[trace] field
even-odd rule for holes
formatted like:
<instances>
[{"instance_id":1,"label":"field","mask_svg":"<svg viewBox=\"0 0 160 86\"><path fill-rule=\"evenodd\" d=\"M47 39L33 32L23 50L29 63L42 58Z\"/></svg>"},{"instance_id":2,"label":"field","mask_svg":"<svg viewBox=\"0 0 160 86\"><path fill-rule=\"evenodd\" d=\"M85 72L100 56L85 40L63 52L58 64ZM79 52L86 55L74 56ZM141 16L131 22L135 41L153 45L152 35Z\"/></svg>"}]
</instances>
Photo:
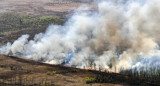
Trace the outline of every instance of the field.
<instances>
[{"instance_id":1,"label":"field","mask_svg":"<svg viewBox=\"0 0 160 86\"><path fill-rule=\"evenodd\" d=\"M66 20L67 19L72 16L72 11L76 9L81 5L83 4L91 6L94 4L88 3L94 1L92 0L52 0L47 0L43 1L39 0L29 0L25 1L19 0L0 0L0 41L0 45L3 45L7 43L8 42L12 42L22 35L25 34L29 34L31 39L33 38L35 34L42 32L45 32L46 28L50 25L49 24L55 23L53 24L58 24L62 25Z\"/></svg>"},{"instance_id":2,"label":"field","mask_svg":"<svg viewBox=\"0 0 160 86\"><path fill-rule=\"evenodd\" d=\"M150 70L150 74L146 74L148 73L141 71L143 72L137 73L139 72L131 72L131 70L126 71L122 71L119 73L104 72L100 71L80 69L77 68L67 67L60 65L53 65L37 62L30 60L25 59L11 56L0 55L0 85L10 86L14 85L15 86L91 86L127 86L131 85L136 86L134 85L143 86L155 86L160 85L160 71L154 71L154 69L152 69Z\"/></svg>"},{"instance_id":3,"label":"field","mask_svg":"<svg viewBox=\"0 0 160 86\"><path fill-rule=\"evenodd\" d=\"M148 68L148 71L142 71L138 72L134 70L130 70L120 71L120 73L108 72L109 71L93 70L81 69L63 66L64 65L52 65L31 60L25 59L22 57L16 57L12 56L0 55L0 86L131 86L129 85L136 86L160 86L160 69L150 68ZM72 16L72 11L82 5L87 5L92 8L95 9L94 3L90 3L95 0L0 0L0 46L4 45L8 42L12 43L23 34L28 34L30 35L29 39L33 39L35 34L41 33L45 32L47 27L51 24L55 24L62 25L64 24L66 20Z\"/></svg>"},{"instance_id":4,"label":"field","mask_svg":"<svg viewBox=\"0 0 160 86\"><path fill-rule=\"evenodd\" d=\"M95 77L100 75L100 73L99 72L83 70L82 69L72 68L67 67L58 65L51 65L42 63L24 59L15 57L9 56L0 55L0 84L4 85L5 84L7 85L5 86L10 86L11 84L23 86L44 86L76 86L90 86L90 84L86 84L85 79L87 77ZM108 85L113 86L120 86L125 84L109 84L105 83L101 84L91 83L92 86L100 86L98 85L104 86ZM110 74L114 76L116 75L114 74Z\"/></svg>"},{"instance_id":5,"label":"field","mask_svg":"<svg viewBox=\"0 0 160 86\"><path fill-rule=\"evenodd\" d=\"M68 12L72 10L76 9L82 4L88 4L86 5L90 4L89 2L95 1L93 0L57 0L59 1L55 0L27 0L0 0L0 13L4 13L5 12L9 13L20 14L35 15L48 16L61 17L65 17Z\"/></svg>"},{"instance_id":6,"label":"field","mask_svg":"<svg viewBox=\"0 0 160 86\"><path fill-rule=\"evenodd\" d=\"M3 45L7 43L8 42L12 42L22 35L24 34L28 34L30 35L30 39L32 39L33 38L35 34L37 34L41 32L45 32L46 29L49 25L54 23L55 24L63 24L65 20L63 19L58 18L49 16L31 16L19 14L2 13L1 15L0 13L0 27L1 25L0 32L0 45Z\"/></svg>"}]
</instances>

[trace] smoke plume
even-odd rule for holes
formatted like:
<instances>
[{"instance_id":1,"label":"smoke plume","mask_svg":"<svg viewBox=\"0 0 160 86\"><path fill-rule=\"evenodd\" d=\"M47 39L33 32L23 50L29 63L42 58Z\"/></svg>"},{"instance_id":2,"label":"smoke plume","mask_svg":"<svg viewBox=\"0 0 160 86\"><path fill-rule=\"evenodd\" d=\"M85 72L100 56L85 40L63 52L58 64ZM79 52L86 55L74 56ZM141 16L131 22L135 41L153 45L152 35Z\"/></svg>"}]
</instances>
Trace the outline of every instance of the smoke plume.
<instances>
[{"instance_id":1,"label":"smoke plume","mask_svg":"<svg viewBox=\"0 0 160 86\"><path fill-rule=\"evenodd\" d=\"M63 26L59 25L55 25L53 24L48 27L45 33L40 33L34 36L34 40L28 40L29 35L24 35L19 38L13 43L8 43L5 45L0 47L0 53L2 54L25 57L25 58L48 63L53 64L61 64L69 66L74 66L80 68L84 68L93 67L98 70L99 69L103 70L107 69L109 70L118 71L121 69L129 69L137 67L142 67L146 66L155 67L159 67L160 63L160 52L159 48L160 42L160 23L159 25L160 19L160 0L148 0L144 1L128 1L124 3L120 3L116 2L116 3L109 1L102 1L96 6L98 7L97 11L90 12L90 8L83 12L75 11L75 15L72 16Z\"/></svg>"}]
</instances>

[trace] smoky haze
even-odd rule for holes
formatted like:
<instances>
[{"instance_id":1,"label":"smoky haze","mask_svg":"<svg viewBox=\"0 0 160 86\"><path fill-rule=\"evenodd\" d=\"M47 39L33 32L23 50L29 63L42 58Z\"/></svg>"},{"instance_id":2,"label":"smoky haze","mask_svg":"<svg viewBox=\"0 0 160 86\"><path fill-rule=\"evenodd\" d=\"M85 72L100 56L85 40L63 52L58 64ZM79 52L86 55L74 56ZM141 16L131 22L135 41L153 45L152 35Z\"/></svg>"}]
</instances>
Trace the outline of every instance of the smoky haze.
<instances>
[{"instance_id":1,"label":"smoky haze","mask_svg":"<svg viewBox=\"0 0 160 86\"><path fill-rule=\"evenodd\" d=\"M115 71L119 71L121 69L127 69L145 67L145 66L150 67L159 67L160 63L160 52L159 48L160 40L160 23L159 25L160 19L159 15L160 13L160 1L156 0L136 1L131 0L124 3L116 3L108 1L100 1L97 6L99 10L90 13L90 8L86 6L82 6L76 10L74 15L63 25L55 25L53 24L48 27L45 33L40 33L34 36L34 40L28 40L29 35L23 35L19 38L13 43L8 43L5 45L0 47L0 53L8 55L9 54L15 56L20 56L25 58L52 64L61 64L69 66L74 66L78 68L88 68L94 66L96 70L100 69L103 70L107 69ZM78 12L82 8L87 10L84 12Z\"/></svg>"}]
</instances>

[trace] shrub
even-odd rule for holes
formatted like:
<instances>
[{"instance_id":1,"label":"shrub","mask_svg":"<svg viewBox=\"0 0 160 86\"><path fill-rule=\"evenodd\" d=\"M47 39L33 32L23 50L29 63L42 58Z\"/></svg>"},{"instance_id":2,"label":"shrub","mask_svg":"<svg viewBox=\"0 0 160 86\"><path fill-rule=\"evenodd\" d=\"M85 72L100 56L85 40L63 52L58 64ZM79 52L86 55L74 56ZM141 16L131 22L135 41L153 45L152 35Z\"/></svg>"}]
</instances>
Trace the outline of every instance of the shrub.
<instances>
[{"instance_id":1,"label":"shrub","mask_svg":"<svg viewBox=\"0 0 160 86\"><path fill-rule=\"evenodd\" d=\"M52 72L48 71L47 74L48 75L52 75Z\"/></svg>"},{"instance_id":2,"label":"shrub","mask_svg":"<svg viewBox=\"0 0 160 86\"><path fill-rule=\"evenodd\" d=\"M87 77L86 76L85 81L87 84L92 83L94 83L96 80L96 78Z\"/></svg>"}]
</instances>

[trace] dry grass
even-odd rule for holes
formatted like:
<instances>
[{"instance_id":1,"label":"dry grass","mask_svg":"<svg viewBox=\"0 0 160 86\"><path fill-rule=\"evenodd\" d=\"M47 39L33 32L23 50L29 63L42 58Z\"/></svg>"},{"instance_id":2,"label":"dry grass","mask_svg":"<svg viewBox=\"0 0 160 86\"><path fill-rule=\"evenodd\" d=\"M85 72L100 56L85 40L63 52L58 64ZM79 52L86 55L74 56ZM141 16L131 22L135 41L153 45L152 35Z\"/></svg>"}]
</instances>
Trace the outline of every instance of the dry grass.
<instances>
[{"instance_id":1,"label":"dry grass","mask_svg":"<svg viewBox=\"0 0 160 86\"><path fill-rule=\"evenodd\" d=\"M87 84L86 83L84 80L85 77L93 77L98 75L86 70L84 70L73 68L66 67L58 65L51 65L38 62L21 58L5 56L4 55L0 55L0 81L2 81L2 79L10 80L14 80L17 79L16 83L20 82L17 80L21 79L22 80L22 84L24 83L37 84L42 82L43 81L48 82L46 83L51 83L51 82L55 84L55 85L64 86L89 86L91 85ZM47 72L50 71L68 71L65 73L60 73L52 75L48 75ZM92 84L92 86L100 86L98 85L105 86L119 86L121 85L109 84ZM76 71L77 72L72 72L72 71ZM5 82L9 83L6 81L5 81Z\"/></svg>"},{"instance_id":2,"label":"dry grass","mask_svg":"<svg viewBox=\"0 0 160 86\"><path fill-rule=\"evenodd\" d=\"M1 8L0 12L5 12L16 13L20 14L37 15L44 15L55 16L59 17L64 14L63 13L67 12L71 10L77 9L80 5L84 4L88 4L88 5L90 4L86 2L91 2L94 0L0 0L0 10Z\"/></svg>"}]
</instances>

